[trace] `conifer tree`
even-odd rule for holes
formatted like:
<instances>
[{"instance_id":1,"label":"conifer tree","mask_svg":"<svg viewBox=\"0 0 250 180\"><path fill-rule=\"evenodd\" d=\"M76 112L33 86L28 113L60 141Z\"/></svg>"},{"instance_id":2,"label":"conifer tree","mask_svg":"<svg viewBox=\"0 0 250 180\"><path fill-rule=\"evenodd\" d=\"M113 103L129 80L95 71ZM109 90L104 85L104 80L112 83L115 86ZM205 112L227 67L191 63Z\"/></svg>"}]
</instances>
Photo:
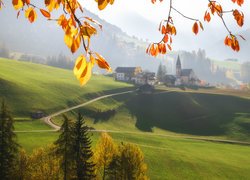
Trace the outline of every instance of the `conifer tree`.
<instances>
[{"instance_id":1,"label":"conifer tree","mask_svg":"<svg viewBox=\"0 0 250 180\"><path fill-rule=\"evenodd\" d=\"M157 71L157 77L160 82L162 82L164 79L165 74L166 76L167 70L166 72L166 67L164 64L163 66L161 62L160 64Z\"/></svg>"},{"instance_id":2,"label":"conifer tree","mask_svg":"<svg viewBox=\"0 0 250 180\"><path fill-rule=\"evenodd\" d=\"M56 147L56 151L57 155L61 156L61 165L63 172L64 176L64 180L66 180L72 178L73 161L74 157L73 150L73 139L74 141L72 130L72 123L70 119L67 116L63 115L64 120L60 130L61 132L61 133L58 139L55 143Z\"/></svg>"},{"instance_id":3,"label":"conifer tree","mask_svg":"<svg viewBox=\"0 0 250 180\"><path fill-rule=\"evenodd\" d=\"M15 171L15 166L16 168L15 162L17 162L18 156L18 148L19 146L16 141L16 135L14 132L13 119L10 114L4 101L2 103L0 115L0 178L5 180L12 179L13 172Z\"/></svg>"},{"instance_id":4,"label":"conifer tree","mask_svg":"<svg viewBox=\"0 0 250 180\"><path fill-rule=\"evenodd\" d=\"M78 118L73 128L73 139L74 137L73 146L74 160L75 164L76 174L78 180L87 180L94 179L95 177L94 173L95 169L94 170L95 165L92 160L93 153L91 149L91 143L92 143L88 134L89 127L85 125L85 122L83 117L79 112L78 117Z\"/></svg>"}]
</instances>

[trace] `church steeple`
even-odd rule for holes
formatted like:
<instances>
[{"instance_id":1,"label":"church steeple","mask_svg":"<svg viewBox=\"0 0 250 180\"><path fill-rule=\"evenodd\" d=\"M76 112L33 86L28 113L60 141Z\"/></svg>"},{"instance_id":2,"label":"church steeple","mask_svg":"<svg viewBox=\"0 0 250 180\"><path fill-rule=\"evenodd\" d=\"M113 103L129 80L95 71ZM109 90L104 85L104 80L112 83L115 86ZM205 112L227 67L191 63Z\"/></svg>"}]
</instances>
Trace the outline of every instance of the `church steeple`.
<instances>
[{"instance_id":1,"label":"church steeple","mask_svg":"<svg viewBox=\"0 0 250 180\"><path fill-rule=\"evenodd\" d=\"M180 77L181 75L181 71L182 67L181 69L181 63L179 55L178 56L176 66L176 77Z\"/></svg>"}]
</instances>

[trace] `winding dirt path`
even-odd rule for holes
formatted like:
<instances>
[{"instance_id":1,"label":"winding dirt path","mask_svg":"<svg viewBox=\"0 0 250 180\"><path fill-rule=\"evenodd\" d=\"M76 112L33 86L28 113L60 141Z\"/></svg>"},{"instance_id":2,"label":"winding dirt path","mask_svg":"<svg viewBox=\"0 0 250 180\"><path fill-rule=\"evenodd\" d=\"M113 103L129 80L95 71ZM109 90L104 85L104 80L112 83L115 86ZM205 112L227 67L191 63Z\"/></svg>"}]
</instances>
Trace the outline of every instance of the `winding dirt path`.
<instances>
[{"instance_id":1,"label":"winding dirt path","mask_svg":"<svg viewBox=\"0 0 250 180\"><path fill-rule=\"evenodd\" d=\"M180 138L196 140L208 141L213 142L222 143L235 144L246 145L250 145L250 142L248 142L232 140L221 139L211 138L200 137L180 135L174 135L162 134L142 132L124 131L106 130L102 130L98 129L100 130L90 130L93 132L104 132L115 133L130 134L137 135L154 136L169 137L176 138ZM105 98L116 96L124 94L132 93L136 91L137 90L132 90L134 91L128 91L101 96L93 99L81 104L62 110L52 114L48 116L43 118L43 121L47 124L53 128L53 130L43 130L23 131L15 131L17 132L21 132L25 133L32 132L49 132L58 131L60 128L61 127L57 125L52 122L51 119L52 118L54 117L70 111L87 105ZM161 92L164 93L169 93L173 91L168 91L166 92ZM147 145L142 145L145 146Z\"/></svg>"}]
</instances>

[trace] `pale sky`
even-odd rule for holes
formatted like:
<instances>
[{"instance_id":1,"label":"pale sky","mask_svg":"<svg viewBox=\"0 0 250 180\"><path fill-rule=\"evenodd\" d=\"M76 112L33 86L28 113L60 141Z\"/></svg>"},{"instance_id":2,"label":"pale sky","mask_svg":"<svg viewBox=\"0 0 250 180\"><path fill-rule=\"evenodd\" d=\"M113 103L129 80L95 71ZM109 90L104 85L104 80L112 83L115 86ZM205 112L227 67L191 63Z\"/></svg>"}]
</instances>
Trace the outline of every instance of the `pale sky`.
<instances>
[{"instance_id":1,"label":"pale sky","mask_svg":"<svg viewBox=\"0 0 250 180\"><path fill-rule=\"evenodd\" d=\"M159 38L157 29L160 21L168 16L168 10L169 0L164 0L162 3L158 2L152 5L151 0L116 0L112 6L108 5L104 10L100 11L98 10L96 0L82 0L84 7L107 21L120 27L124 31L131 35L135 35L144 38L143 29L146 31L151 32L152 36L148 38L151 41L157 40ZM197 18L203 21L203 17L205 12L207 8L208 0L173 0L173 6L187 16ZM219 2L224 6L225 10L229 10L237 8L241 10L245 13L245 24L243 28L238 28L235 22L231 13L224 16L231 30L236 31L241 31L245 29L250 28L250 13L249 9L250 5L250 1L246 0L242 8L232 3L231 0L224 0ZM205 32L203 32L203 35L198 35L202 38L207 36L206 33L211 33L211 29L215 32L213 35L215 39L220 38L222 33L224 38L227 32L218 17L213 17L209 24L204 22ZM175 12L174 11L172 15L176 25L178 34L182 34L184 36L194 36L191 32L193 21L191 21L181 17L180 15ZM143 28L137 27L143 25L142 22L143 19L152 25L146 26L146 24Z\"/></svg>"}]
</instances>

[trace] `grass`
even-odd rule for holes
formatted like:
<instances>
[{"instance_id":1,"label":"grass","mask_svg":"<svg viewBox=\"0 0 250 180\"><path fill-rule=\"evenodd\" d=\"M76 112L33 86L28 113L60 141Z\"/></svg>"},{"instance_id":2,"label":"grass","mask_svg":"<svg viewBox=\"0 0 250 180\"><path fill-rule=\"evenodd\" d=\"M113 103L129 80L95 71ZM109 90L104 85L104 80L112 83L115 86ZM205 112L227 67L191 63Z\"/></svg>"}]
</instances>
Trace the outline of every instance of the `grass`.
<instances>
[{"instance_id":1,"label":"grass","mask_svg":"<svg viewBox=\"0 0 250 180\"><path fill-rule=\"evenodd\" d=\"M72 105L78 104L85 101L90 98L96 96L118 90L131 87L131 85L123 83L115 82L111 77L97 76L94 75L88 84L84 87L80 87L79 83L74 76L72 71L47 66L43 65L0 58L0 99L3 98L8 102L9 107L11 107L13 113L17 116L26 117L30 116L30 113L39 110L49 113L57 111Z\"/></svg>"},{"instance_id":2,"label":"grass","mask_svg":"<svg viewBox=\"0 0 250 180\"><path fill-rule=\"evenodd\" d=\"M99 101L75 111L75 113L71 112L67 114L72 117L79 111L84 114L89 125L97 129L101 129L121 131L144 132L148 132L179 135L187 135L227 139L231 139L245 141L250 141L250 101L247 97L245 98L236 96L236 93L230 93L222 95L219 90L209 90L208 92L202 91L178 91L174 89L169 89L164 91L159 91L154 94L148 95L144 95L128 94ZM61 125L61 118L58 117L53 121ZM112 109L113 113L109 113Z\"/></svg>"},{"instance_id":3,"label":"grass","mask_svg":"<svg viewBox=\"0 0 250 180\"><path fill-rule=\"evenodd\" d=\"M142 150L145 156L146 163L148 164L148 174L151 179L247 179L250 175L250 157L249 159L250 150L250 146L235 145L219 143L215 143L181 138L165 137L155 135L120 133L111 133L111 135L117 143L124 142L136 143ZM56 140L59 134L55 132L43 132L39 133L18 133L18 142L29 152L36 148L52 143ZM94 147L99 136L99 133L94 133L92 137Z\"/></svg>"},{"instance_id":4,"label":"grass","mask_svg":"<svg viewBox=\"0 0 250 180\"><path fill-rule=\"evenodd\" d=\"M14 124L15 131L25 131L42 130L52 130L50 126L46 124L41 120L27 120L23 121L19 120L21 121L16 121Z\"/></svg>"},{"instance_id":5,"label":"grass","mask_svg":"<svg viewBox=\"0 0 250 180\"><path fill-rule=\"evenodd\" d=\"M130 142L139 145L143 151L149 169L148 173L151 179L246 179L250 177L250 146L244 146L209 142L183 138L182 135L230 138L249 141L250 133L250 109L249 92L223 91L215 89L205 90L201 89L197 91L192 90L162 89L151 95L145 95L129 94L101 100L73 112L67 114L73 118L78 110L84 114L88 124L97 129L118 130L110 135L118 142ZM28 118L31 111L42 110L48 113L68 107L109 91L118 91L122 88L130 88L127 84L114 82L111 78L100 76L94 76L88 85L81 89L70 71L39 65L11 60L0 59L0 96L5 98L15 114L15 130L20 131L38 130L34 132L17 132L18 142L30 153L34 149L54 142L58 138L59 132L38 131L51 129L41 121ZM93 138L93 147L100 134L95 132ZM179 135L179 137L171 137L156 135L159 134L168 134ZM138 132L134 134L122 132L124 131ZM61 123L60 118L56 118L57 123Z\"/></svg>"}]
</instances>

